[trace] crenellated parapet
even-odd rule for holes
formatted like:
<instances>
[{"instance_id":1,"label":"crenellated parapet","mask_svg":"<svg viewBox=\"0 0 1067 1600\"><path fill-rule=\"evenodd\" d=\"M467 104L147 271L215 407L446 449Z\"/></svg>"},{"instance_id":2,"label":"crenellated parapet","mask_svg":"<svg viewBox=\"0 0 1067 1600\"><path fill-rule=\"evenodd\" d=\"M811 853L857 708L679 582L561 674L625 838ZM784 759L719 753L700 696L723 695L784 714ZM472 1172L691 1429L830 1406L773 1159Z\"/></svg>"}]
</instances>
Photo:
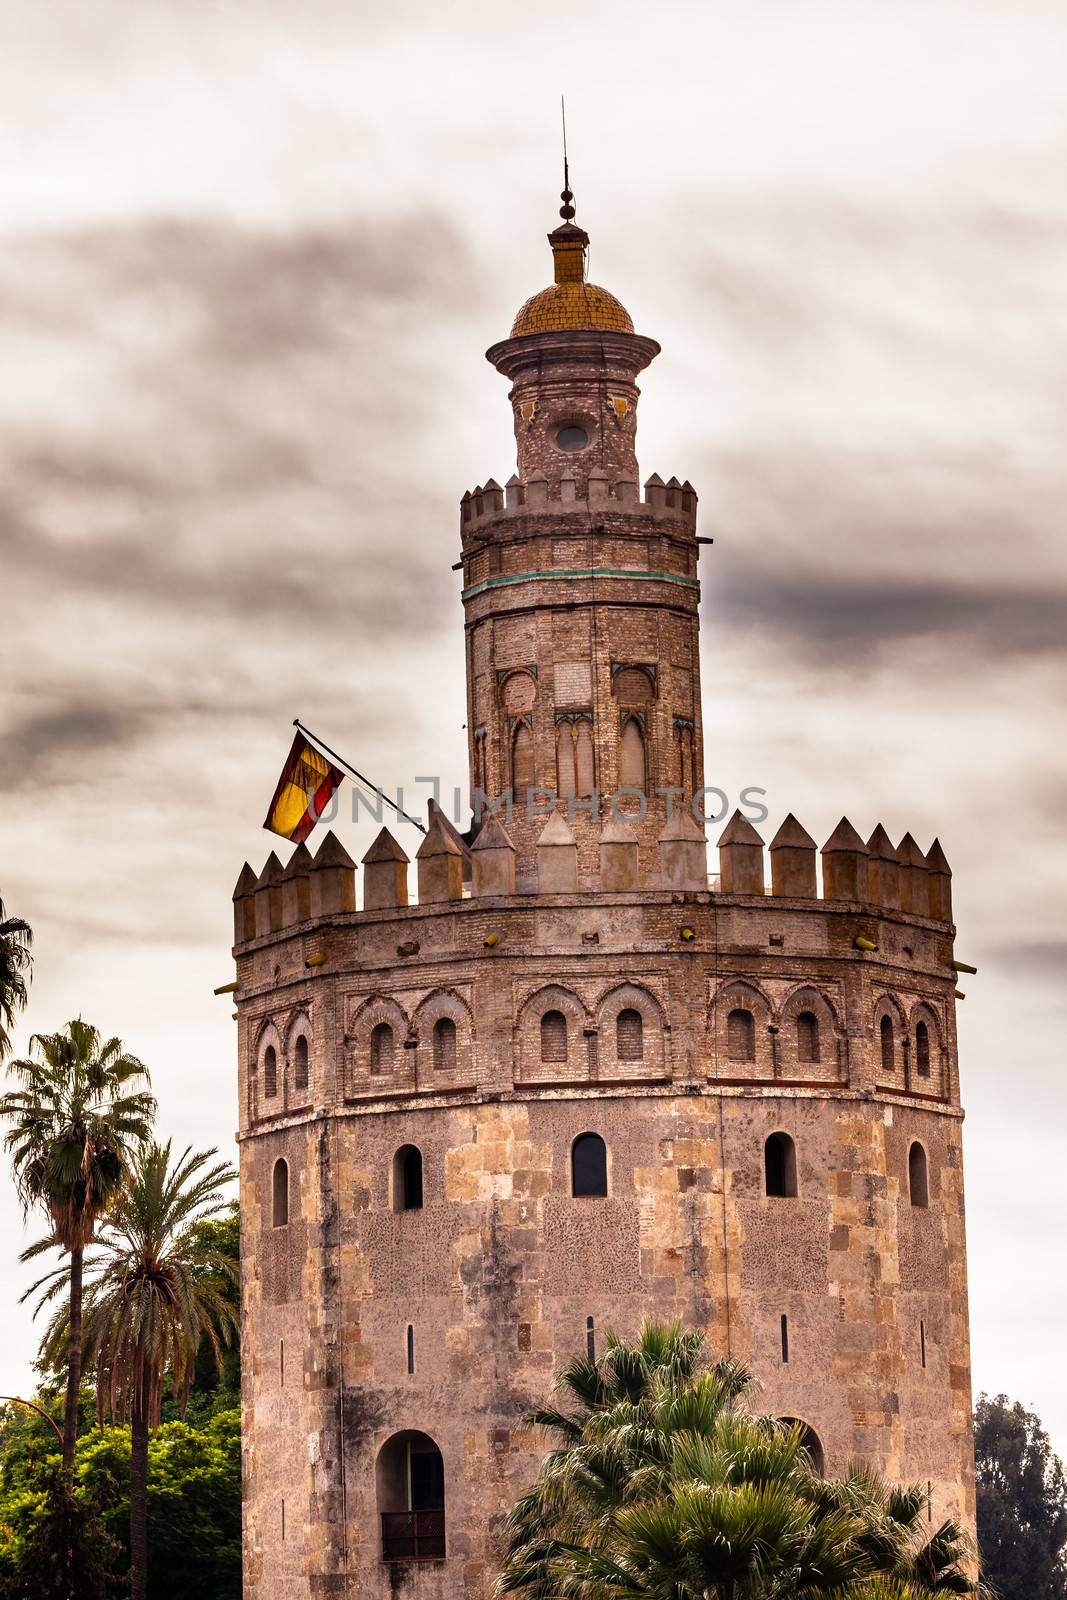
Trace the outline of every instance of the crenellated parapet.
<instances>
[{"instance_id":1,"label":"crenellated parapet","mask_svg":"<svg viewBox=\"0 0 1067 1600\"><path fill-rule=\"evenodd\" d=\"M656 472L645 482L643 495L636 474L612 479L606 471L595 466L584 473L562 473L557 486L544 477L534 476L523 482L514 474L503 488L492 478L463 495L460 502L460 529L465 540L501 519L507 520L540 512L563 515L609 509L643 514L662 521L672 520L695 530L698 496L692 485L673 476L666 482Z\"/></svg>"},{"instance_id":2,"label":"crenellated parapet","mask_svg":"<svg viewBox=\"0 0 1067 1600\"><path fill-rule=\"evenodd\" d=\"M437 810L416 855L416 906L581 892L591 896L663 891L698 896L841 903L951 925L951 870L938 839L924 855L909 832L895 849L881 824L866 843L847 819L842 819L821 849L793 815L787 816L768 848L752 823L737 811L718 840L719 875L708 877L706 836L686 808L677 808L657 839L658 868L651 882L640 877L638 832L628 820L609 812L599 823L599 870L593 874L580 873L576 833L561 809L540 820L533 877L520 881L516 873L517 849L500 815L488 813L472 847L470 883L466 883L462 849ZM316 856L299 845L284 870L273 850L258 877L246 862L234 891L235 941L240 946L316 919L357 911L356 865L332 832L327 832ZM403 911L409 904L409 857L384 826L364 858L362 912Z\"/></svg>"}]
</instances>

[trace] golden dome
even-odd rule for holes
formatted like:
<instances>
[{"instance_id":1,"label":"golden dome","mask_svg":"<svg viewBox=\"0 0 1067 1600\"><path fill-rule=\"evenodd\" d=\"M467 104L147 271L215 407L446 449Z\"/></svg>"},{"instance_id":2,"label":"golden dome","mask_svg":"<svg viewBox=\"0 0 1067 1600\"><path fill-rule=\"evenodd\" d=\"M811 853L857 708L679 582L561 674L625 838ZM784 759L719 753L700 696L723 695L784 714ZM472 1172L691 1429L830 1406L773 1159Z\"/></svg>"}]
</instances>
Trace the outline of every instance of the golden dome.
<instances>
[{"instance_id":1,"label":"golden dome","mask_svg":"<svg viewBox=\"0 0 1067 1600\"><path fill-rule=\"evenodd\" d=\"M629 314L619 301L605 289L585 281L584 274L588 234L569 221L548 236L553 252L555 282L528 300L518 312L511 330L512 337L565 330L591 329L633 334L634 330Z\"/></svg>"},{"instance_id":2,"label":"golden dome","mask_svg":"<svg viewBox=\"0 0 1067 1600\"><path fill-rule=\"evenodd\" d=\"M608 291L596 285L582 282L555 283L529 299L518 312L511 330L511 337L570 329L598 329L631 334L635 331L630 316L619 300Z\"/></svg>"}]
</instances>

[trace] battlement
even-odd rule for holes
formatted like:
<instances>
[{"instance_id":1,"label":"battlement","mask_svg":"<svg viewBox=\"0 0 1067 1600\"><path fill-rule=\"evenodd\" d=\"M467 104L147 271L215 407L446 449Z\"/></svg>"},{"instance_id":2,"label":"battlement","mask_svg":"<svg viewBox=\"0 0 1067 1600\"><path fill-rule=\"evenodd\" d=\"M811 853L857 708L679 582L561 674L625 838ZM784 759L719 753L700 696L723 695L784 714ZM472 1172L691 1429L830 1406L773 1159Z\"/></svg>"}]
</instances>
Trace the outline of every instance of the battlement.
<instances>
[{"instance_id":1,"label":"battlement","mask_svg":"<svg viewBox=\"0 0 1067 1600\"><path fill-rule=\"evenodd\" d=\"M890 912L912 919L951 925L951 869L936 838L925 855L908 832L895 849L881 824L866 842L844 817L821 848L793 816L787 817L768 847L751 823L736 812L718 842L719 873L708 878L705 834L686 811L677 811L657 838L658 874L645 890L721 898L756 897L805 902L855 903L871 913ZM536 872L528 879L517 878L515 847L498 815L489 815L468 853L437 811L416 856L416 905L529 895L640 893L638 836L626 821L606 814L601 823L598 873L579 877L576 834L560 811L549 815L536 845ZM235 941L239 945L280 933L302 922L357 910L356 865L332 833L327 833L315 858L300 845L284 870L273 850L258 878L246 863L234 891ZM409 907L408 855L384 827L363 859L362 911L377 913Z\"/></svg>"},{"instance_id":2,"label":"battlement","mask_svg":"<svg viewBox=\"0 0 1067 1600\"><path fill-rule=\"evenodd\" d=\"M461 532L465 537L489 521L502 517L524 515L551 507L554 513L583 512L610 509L644 513L658 519L679 521L695 529L698 496L688 480L681 484L675 476L665 483L657 473L645 482L643 498L636 477L610 480L607 471L597 468L584 475L575 474L561 478L559 498L552 498L548 479L533 476L524 482L514 474L503 488L492 479L464 494L461 500Z\"/></svg>"}]
</instances>

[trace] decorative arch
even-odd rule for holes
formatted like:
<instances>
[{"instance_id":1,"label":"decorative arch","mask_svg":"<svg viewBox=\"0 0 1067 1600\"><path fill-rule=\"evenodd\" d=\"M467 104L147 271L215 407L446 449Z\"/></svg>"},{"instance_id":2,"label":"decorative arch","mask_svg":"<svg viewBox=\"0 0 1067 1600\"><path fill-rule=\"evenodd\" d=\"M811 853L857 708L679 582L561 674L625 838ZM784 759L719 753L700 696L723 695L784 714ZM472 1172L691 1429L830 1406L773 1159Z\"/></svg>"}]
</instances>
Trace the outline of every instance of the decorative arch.
<instances>
[{"instance_id":1,"label":"decorative arch","mask_svg":"<svg viewBox=\"0 0 1067 1600\"><path fill-rule=\"evenodd\" d=\"M599 1074L603 1077L637 1078L662 1077L667 1075L667 1029L665 1016L659 1000L645 987L631 982L622 982L607 990L597 1005ZM634 1025L633 1014L640 1020Z\"/></svg>"},{"instance_id":2,"label":"decorative arch","mask_svg":"<svg viewBox=\"0 0 1067 1600\"><path fill-rule=\"evenodd\" d=\"M498 683L498 693L501 706L514 718L533 710L537 696L537 681L533 673L527 668L517 668L506 671Z\"/></svg>"},{"instance_id":3,"label":"decorative arch","mask_svg":"<svg viewBox=\"0 0 1067 1600\"><path fill-rule=\"evenodd\" d=\"M412 1027L418 1038L416 1076L419 1087L428 1087L445 1081L450 1084L466 1082L470 1079L473 1069L473 1019L468 1005L456 991L442 988L433 991L420 1002L413 1016ZM443 1060L440 1025L450 1024L454 1031L450 1057Z\"/></svg>"},{"instance_id":4,"label":"decorative arch","mask_svg":"<svg viewBox=\"0 0 1067 1600\"><path fill-rule=\"evenodd\" d=\"M407 1014L395 1000L379 994L371 996L360 1003L350 1018L346 1031L346 1093L363 1096L386 1089L414 1087L415 1079L414 1051L404 1048L411 1032ZM391 1050L383 1048L383 1035L375 1036L376 1029L392 1029Z\"/></svg>"},{"instance_id":5,"label":"decorative arch","mask_svg":"<svg viewBox=\"0 0 1067 1600\"><path fill-rule=\"evenodd\" d=\"M838 1079L843 1077L841 1040L842 1034L835 1008L825 993L811 985L802 985L791 992L781 1006L778 1039L778 1076L787 1079Z\"/></svg>"},{"instance_id":6,"label":"decorative arch","mask_svg":"<svg viewBox=\"0 0 1067 1600\"><path fill-rule=\"evenodd\" d=\"M285 1054L282 1036L274 1020L269 1018L262 1022L256 1040L254 1056L254 1082L249 1085L252 1117L270 1116L284 1109L284 1064Z\"/></svg>"},{"instance_id":7,"label":"decorative arch","mask_svg":"<svg viewBox=\"0 0 1067 1600\"><path fill-rule=\"evenodd\" d=\"M289 1068L287 1080L291 1096L303 1101L309 1097L311 1085L311 1048L312 1032L310 1020L306 1010L300 1009L289 1023L286 1033L286 1060Z\"/></svg>"},{"instance_id":8,"label":"decorative arch","mask_svg":"<svg viewBox=\"0 0 1067 1600\"><path fill-rule=\"evenodd\" d=\"M771 1028L774 1023L774 1009L768 997L755 981L730 977L721 984L713 997L711 1006L712 1058L711 1075L720 1078L771 1078L775 1075ZM736 1018L731 1023L731 1015L736 1012L747 1013L751 1018L751 1030L740 1027Z\"/></svg>"},{"instance_id":9,"label":"decorative arch","mask_svg":"<svg viewBox=\"0 0 1067 1600\"><path fill-rule=\"evenodd\" d=\"M643 664L612 663L612 689L616 699L625 706L643 706L648 704L656 697L655 670Z\"/></svg>"},{"instance_id":10,"label":"decorative arch","mask_svg":"<svg viewBox=\"0 0 1067 1600\"><path fill-rule=\"evenodd\" d=\"M920 1093L944 1096L946 1092L945 1077L945 1056L940 1018L932 1005L921 999L912 1006L908 1021L910 1041L910 1088ZM925 1029L925 1051L923 1047L923 1029Z\"/></svg>"},{"instance_id":11,"label":"decorative arch","mask_svg":"<svg viewBox=\"0 0 1067 1600\"><path fill-rule=\"evenodd\" d=\"M527 1081L570 1079L582 1080L588 1076L588 1051L586 1031L591 1025L591 1019L583 1003L574 992L559 985L549 984L530 995L520 1011L516 1026L517 1078ZM566 1060L542 1060L542 1017L551 1012L561 1013L566 1023Z\"/></svg>"},{"instance_id":12,"label":"decorative arch","mask_svg":"<svg viewBox=\"0 0 1067 1600\"><path fill-rule=\"evenodd\" d=\"M907 1026L905 1014L896 996L884 992L876 1000L873 1012L873 1057L877 1082L893 1087L902 1086Z\"/></svg>"}]
</instances>

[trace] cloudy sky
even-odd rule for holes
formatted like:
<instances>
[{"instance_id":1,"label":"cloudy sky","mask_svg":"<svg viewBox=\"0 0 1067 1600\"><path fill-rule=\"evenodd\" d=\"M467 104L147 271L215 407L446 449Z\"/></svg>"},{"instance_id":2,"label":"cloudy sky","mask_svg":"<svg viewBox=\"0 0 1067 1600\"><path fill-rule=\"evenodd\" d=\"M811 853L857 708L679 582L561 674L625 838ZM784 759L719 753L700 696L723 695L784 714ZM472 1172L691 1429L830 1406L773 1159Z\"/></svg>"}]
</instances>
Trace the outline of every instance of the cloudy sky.
<instances>
[{"instance_id":1,"label":"cloudy sky","mask_svg":"<svg viewBox=\"0 0 1067 1600\"><path fill-rule=\"evenodd\" d=\"M1067 1453L1064 993L1064 735L1067 460L1067 111L1061 86L1067 22L1062 5L805 0L521 7L505 3L348 3L7 0L0 31L0 895L37 930L33 999L18 1043L81 1012L150 1062L167 1132L232 1152L235 1044L229 1004L211 991L232 977L230 891L245 857L259 870L271 842L259 827L297 714L388 784L435 772L461 783L465 759L457 504L463 489L513 470L507 390L481 354L550 273L545 237L558 205L558 95L566 90L579 219L592 233L591 277L615 291L664 352L643 380L641 467L693 480L714 550L703 562L706 781L768 790L768 836L790 809L822 840L844 812L861 828L940 836L954 868L960 956L980 965L961 1006L975 1385L1033 1402ZM11 1298L26 1280L12 1262L22 1234L9 1190L0 1186L0 1389L26 1388L34 1333ZM343 826L349 848L363 850L368 831Z\"/></svg>"}]
</instances>

